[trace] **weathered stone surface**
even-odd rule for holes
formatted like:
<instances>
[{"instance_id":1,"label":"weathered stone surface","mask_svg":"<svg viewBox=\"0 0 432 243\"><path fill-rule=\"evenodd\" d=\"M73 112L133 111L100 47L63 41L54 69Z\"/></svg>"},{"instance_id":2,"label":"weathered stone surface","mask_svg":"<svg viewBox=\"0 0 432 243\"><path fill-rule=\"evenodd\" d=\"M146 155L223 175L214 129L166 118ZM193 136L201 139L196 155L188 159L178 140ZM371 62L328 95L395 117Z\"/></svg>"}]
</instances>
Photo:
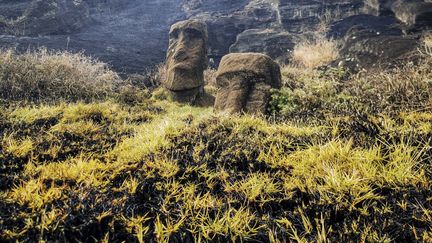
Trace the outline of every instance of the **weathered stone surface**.
<instances>
[{"instance_id":1,"label":"weathered stone surface","mask_svg":"<svg viewBox=\"0 0 432 243\"><path fill-rule=\"evenodd\" d=\"M177 91L189 90L204 86L204 81L203 73L207 66L207 41L208 37L206 24L200 21L194 20L189 20L176 23L171 27L169 41L169 47L167 53L167 58L166 62L167 68L167 78L163 84L168 90Z\"/></svg>"},{"instance_id":2,"label":"weathered stone surface","mask_svg":"<svg viewBox=\"0 0 432 243\"><path fill-rule=\"evenodd\" d=\"M7 15L8 19L6 28L3 28L3 32L10 34L22 36L54 35L71 33L80 29L88 23L89 19L89 9L87 4L81 0L77 0L73 1L69 0L36 0L26 4L30 5L23 11L21 16L16 16L23 10L19 8L12 13Z\"/></svg>"},{"instance_id":3,"label":"weathered stone surface","mask_svg":"<svg viewBox=\"0 0 432 243\"><path fill-rule=\"evenodd\" d=\"M395 35L400 36L404 34L398 23L396 18L392 16L378 16L363 14L351 16L335 22L331 26L328 32L328 37L334 39L345 38L347 34L352 28L356 27L360 27L376 33L380 35Z\"/></svg>"},{"instance_id":4,"label":"weathered stone surface","mask_svg":"<svg viewBox=\"0 0 432 243\"><path fill-rule=\"evenodd\" d=\"M182 10L183 0L84 0L89 7L90 21L80 28L75 30L69 29L71 33L59 33L51 34L43 33L27 34L15 34L10 31L0 31L0 48L14 48L22 52L44 46L49 49L60 50L67 50L73 52L79 52L84 51L85 54L90 55L110 64L115 70L124 73L140 73L165 60L168 43L168 34L171 24L185 18L186 14ZM11 21L23 16L35 0L0 0L0 14L5 19ZM9 11L3 11L3 6L8 6ZM74 0L61 0L72 2Z\"/></svg>"},{"instance_id":5,"label":"weathered stone surface","mask_svg":"<svg viewBox=\"0 0 432 243\"><path fill-rule=\"evenodd\" d=\"M353 70L357 70L375 68L383 68L392 67L408 60L414 60L418 52L417 50L420 44L419 38L416 36L392 35L384 35L379 32L358 26L356 26L349 30L345 38L345 42L341 52L342 59L339 65L347 67Z\"/></svg>"},{"instance_id":6,"label":"weathered stone surface","mask_svg":"<svg viewBox=\"0 0 432 243\"><path fill-rule=\"evenodd\" d=\"M19 23L24 29L24 34L33 35L65 34L71 33L80 29L88 23L89 19L89 9L87 4L81 0L35 0L30 7L24 14L24 23L20 22Z\"/></svg>"},{"instance_id":7,"label":"weathered stone surface","mask_svg":"<svg viewBox=\"0 0 432 243\"><path fill-rule=\"evenodd\" d=\"M288 63L291 57L291 52L294 48L295 44L298 43L300 38L298 34L289 33L283 30L279 29L249 29L239 34L236 41L230 48L230 53L245 53L250 52L261 53L265 54L269 56L280 63Z\"/></svg>"},{"instance_id":8,"label":"weathered stone surface","mask_svg":"<svg viewBox=\"0 0 432 243\"><path fill-rule=\"evenodd\" d=\"M169 92L173 100L177 102L186 103L201 106L213 105L211 99L204 91L204 71L207 67L207 43L208 37L207 26L204 22L196 20L185 20L172 25L169 36L169 47L167 53L166 67L167 69L167 78L163 81L163 85Z\"/></svg>"},{"instance_id":9,"label":"weathered stone surface","mask_svg":"<svg viewBox=\"0 0 432 243\"><path fill-rule=\"evenodd\" d=\"M203 20L207 23L209 32L209 57L215 61L215 64L218 64L220 60L225 54L229 53L230 46L235 43L239 34L248 29L259 28L269 28L277 23L278 23L277 6L273 1L263 0L257 0L239 1L231 0L232 3L220 9L212 7L219 5L215 1L205 0L209 4L202 4L203 7L187 13L190 18Z\"/></svg>"},{"instance_id":10,"label":"weathered stone surface","mask_svg":"<svg viewBox=\"0 0 432 243\"><path fill-rule=\"evenodd\" d=\"M299 33L313 30L320 21L320 16L327 12L333 15L341 15L341 17L348 16L358 12L363 5L363 0L326 0L322 1L318 0L301 0L297 1L287 0L279 0L278 9L280 22L283 28L291 32Z\"/></svg>"},{"instance_id":11,"label":"weathered stone surface","mask_svg":"<svg viewBox=\"0 0 432 243\"><path fill-rule=\"evenodd\" d=\"M406 25L410 28L425 28L432 27L432 2L426 2L419 0L410 1L406 0L397 0L392 4L391 9L397 18Z\"/></svg>"},{"instance_id":12,"label":"weathered stone surface","mask_svg":"<svg viewBox=\"0 0 432 243\"><path fill-rule=\"evenodd\" d=\"M273 88L280 88L281 84L281 77L280 68L278 64L274 62L271 58L263 54L253 53L233 53L223 57L217 73L216 83L218 90L215 103L215 110L230 113L237 113L244 112L254 114L265 114L270 96L270 90Z\"/></svg>"},{"instance_id":13,"label":"weathered stone surface","mask_svg":"<svg viewBox=\"0 0 432 243\"><path fill-rule=\"evenodd\" d=\"M234 11L239 9L243 9L251 0L220 0L216 1L212 0L185 0L183 5L183 9L190 14L193 14L205 12L209 12L221 14L224 13L230 13Z\"/></svg>"},{"instance_id":14,"label":"weathered stone surface","mask_svg":"<svg viewBox=\"0 0 432 243\"><path fill-rule=\"evenodd\" d=\"M367 11L367 13L372 14L379 16L384 16L393 15L393 13L391 9L392 3L393 5L394 0L366 0L365 3L365 7Z\"/></svg>"}]
</instances>

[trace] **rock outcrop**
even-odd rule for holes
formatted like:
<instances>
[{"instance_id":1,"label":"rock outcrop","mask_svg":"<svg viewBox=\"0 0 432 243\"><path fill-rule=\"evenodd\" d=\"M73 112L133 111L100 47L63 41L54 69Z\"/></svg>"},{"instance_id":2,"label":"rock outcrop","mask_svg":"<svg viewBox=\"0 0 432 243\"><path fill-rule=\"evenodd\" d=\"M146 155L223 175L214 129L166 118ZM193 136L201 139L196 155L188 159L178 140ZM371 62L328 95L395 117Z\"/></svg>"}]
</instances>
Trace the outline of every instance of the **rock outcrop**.
<instances>
[{"instance_id":1,"label":"rock outcrop","mask_svg":"<svg viewBox=\"0 0 432 243\"><path fill-rule=\"evenodd\" d=\"M90 21L89 14L89 7L84 1L80 0L73 1L65 0L36 0L32 2L28 2L28 8L24 9L17 9L9 13L3 12L4 15L8 15L8 20L10 21L3 20L3 29L1 26L0 28L3 33L19 36L33 36L48 35L69 34L78 31Z\"/></svg>"},{"instance_id":2,"label":"rock outcrop","mask_svg":"<svg viewBox=\"0 0 432 243\"><path fill-rule=\"evenodd\" d=\"M432 2L426 2L419 0L396 0L391 6L391 11L394 13L395 17L408 27L408 29L423 29L432 26Z\"/></svg>"},{"instance_id":3,"label":"rock outcrop","mask_svg":"<svg viewBox=\"0 0 432 243\"><path fill-rule=\"evenodd\" d=\"M89 9L87 4L82 0L76 0L72 1L64 0L35 0L25 12L22 19L15 21L13 28L20 32L22 31L22 35L35 36L44 35L69 34L79 30L86 25L89 20Z\"/></svg>"},{"instance_id":4,"label":"rock outcrop","mask_svg":"<svg viewBox=\"0 0 432 243\"><path fill-rule=\"evenodd\" d=\"M249 52L262 53L267 55L281 63L288 63L290 59L290 53L294 48L295 44L299 42L301 37L299 34L289 33L284 30L270 29L250 29L243 32L238 35L235 43L230 46L229 53L244 53Z\"/></svg>"},{"instance_id":5,"label":"rock outcrop","mask_svg":"<svg viewBox=\"0 0 432 243\"><path fill-rule=\"evenodd\" d=\"M186 15L182 8L183 0L177 0L55 0L60 3L58 11L51 12L51 8L39 8L40 14L32 14L33 18L27 18L37 4L37 0L0 0L0 48L14 48L21 52L38 48L42 46L55 50L67 50L73 52L82 52L108 63L117 71L128 74L135 73L141 73L159 63L165 60L168 43L168 33L171 25L179 20L186 19ZM73 17L73 22L64 22L60 12ZM25 32L21 29L24 25L16 25L25 18ZM50 2L54 0L38 0L44 2ZM53 20L48 23L43 22L49 19ZM80 3L75 9L75 3ZM2 24L8 27L2 29Z\"/></svg>"},{"instance_id":6,"label":"rock outcrop","mask_svg":"<svg viewBox=\"0 0 432 243\"><path fill-rule=\"evenodd\" d=\"M215 110L230 113L239 113L244 112L252 114L265 114L270 97L270 92L272 88L281 88L281 74L279 65L269 57L263 54L253 53L235 53L229 54L223 57L217 72L216 83L218 90L215 103Z\"/></svg>"},{"instance_id":7,"label":"rock outcrop","mask_svg":"<svg viewBox=\"0 0 432 243\"><path fill-rule=\"evenodd\" d=\"M385 68L394 66L405 60L414 59L417 53L417 49L420 45L419 36L413 35L405 35L402 28L398 23L397 19L393 16L355 15L336 22L332 26L329 32L329 38L338 39L343 43L340 53L340 58L337 62L337 64L353 71L374 68Z\"/></svg>"}]
</instances>

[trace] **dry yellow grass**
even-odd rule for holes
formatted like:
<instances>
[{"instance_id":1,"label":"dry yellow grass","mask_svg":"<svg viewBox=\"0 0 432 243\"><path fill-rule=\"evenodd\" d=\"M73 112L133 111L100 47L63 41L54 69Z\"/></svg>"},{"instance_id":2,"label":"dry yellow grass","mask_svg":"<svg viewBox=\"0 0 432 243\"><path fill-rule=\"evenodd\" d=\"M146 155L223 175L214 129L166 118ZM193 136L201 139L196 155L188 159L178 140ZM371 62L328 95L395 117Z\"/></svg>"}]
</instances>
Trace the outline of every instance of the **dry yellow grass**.
<instances>
[{"instance_id":1,"label":"dry yellow grass","mask_svg":"<svg viewBox=\"0 0 432 243\"><path fill-rule=\"evenodd\" d=\"M38 101L53 101L66 100L71 101L104 99L112 95L117 85L121 80L116 73L108 69L107 65L83 55L64 52L50 52L44 49L34 52L30 52L20 55L11 50L0 50L0 99L21 101L25 100Z\"/></svg>"},{"instance_id":2,"label":"dry yellow grass","mask_svg":"<svg viewBox=\"0 0 432 243\"><path fill-rule=\"evenodd\" d=\"M432 57L432 33L425 35L423 42L424 44L424 50L426 54Z\"/></svg>"},{"instance_id":3,"label":"dry yellow grass","mask_svg":"<svg viewBox=\"0 0 432 243\"><path fill-rule=\"evenodd\" d=\"M295 46L292 55L292 60L294 64L306 68L314 68L328 64L339 56L338 44L337 41L327 39L322 36L320 36L315 39L311 41L307 40L304 41Z\"/></svg>"},{"instance_id":4,"label":"dry yellow grass","mask_svg":"<svg viewBox=\"0 0 432 243\"><path fill-rule=\"evenodd\" d=\"M432 180L430 137L432 133L429 92L430 66L426 61L418 66L372 76L376 82L357 75L344 86L339 83L340 70L331 70L333 74L284 67L283 75L290 92L279 94L286 109L292 112L306 110L318 120L300 122L297 116L291 116L283 122L252 116L226 116L213 113L211 108L200 108L143 97L137 102L122 103L116 100L86 102L38 102L30 104L10 103L0 109L0 241L78 241L173 242L191 241L240 242L245 241L268 242L343 242L432 241L432 194L430 187ZM389 106L390 97L415 102ZM369 110L372 105L389 107L373 112ZM370 101L356 103L357 99Z\"/></svg>"}]
</instances>

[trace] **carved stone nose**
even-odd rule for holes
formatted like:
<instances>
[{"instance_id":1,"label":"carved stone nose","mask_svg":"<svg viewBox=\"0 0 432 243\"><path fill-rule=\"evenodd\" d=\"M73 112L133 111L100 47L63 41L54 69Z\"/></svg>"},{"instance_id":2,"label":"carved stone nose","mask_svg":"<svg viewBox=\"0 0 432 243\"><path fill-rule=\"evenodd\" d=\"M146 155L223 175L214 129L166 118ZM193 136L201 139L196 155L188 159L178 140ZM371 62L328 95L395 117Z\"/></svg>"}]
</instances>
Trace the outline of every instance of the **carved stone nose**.
<instances>
[{"instance_id":1,"label":"carved stone nose","mask_svg":"<svg viewBox=\"0 0 432 243\"><path fill-rule=\"evenodd\" d=\"M183 44L187 43L187 39L186 36L182 30L179 34L178 40L179 44Z\"/></svg>"}]
</instances>

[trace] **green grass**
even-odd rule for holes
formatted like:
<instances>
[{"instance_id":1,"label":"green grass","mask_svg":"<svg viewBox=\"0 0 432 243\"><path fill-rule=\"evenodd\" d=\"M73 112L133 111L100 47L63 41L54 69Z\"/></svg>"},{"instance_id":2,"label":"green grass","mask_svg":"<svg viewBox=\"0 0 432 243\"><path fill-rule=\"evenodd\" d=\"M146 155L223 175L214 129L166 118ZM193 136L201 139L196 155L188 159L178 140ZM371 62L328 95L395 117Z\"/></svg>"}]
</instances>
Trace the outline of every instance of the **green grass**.
<instances>
[{"instance_id":1,"label":"green grass","mask_svg":"<svg viewBox=\"0 0 432 243\"><path fill-rule=\"evenodd\" d=\"M253 241L272 242L419 241L432 241L431 141L432 121L428 92L418 92L428 86L426 69L418 69L417 76L412 75L411 85L393 85L397 80L377 82L371 87L360 77L351 76L346 84L341 73L325 74L307 73L294 82L290 73L284 72L285 91L278 93L272 104L272 117L256 117L245 115L227 116L213 113L212 108L199 108L182 105L151 97L146 90L126 88L127 99L116 93L121 87L103 96L78 98L74 92L69 93L71 98L56 100L49 95L36 101L30 97L17 101L11 96L0 107L0 241L92 241L173 242L196 241L200 242ZM388 98L397 95L408 98L404 104L392 104ZM399 78L400 82L408 82L400 72L373 76ZM373 95L379 89L382 96Z\"/></svg>"}]
</instances>

